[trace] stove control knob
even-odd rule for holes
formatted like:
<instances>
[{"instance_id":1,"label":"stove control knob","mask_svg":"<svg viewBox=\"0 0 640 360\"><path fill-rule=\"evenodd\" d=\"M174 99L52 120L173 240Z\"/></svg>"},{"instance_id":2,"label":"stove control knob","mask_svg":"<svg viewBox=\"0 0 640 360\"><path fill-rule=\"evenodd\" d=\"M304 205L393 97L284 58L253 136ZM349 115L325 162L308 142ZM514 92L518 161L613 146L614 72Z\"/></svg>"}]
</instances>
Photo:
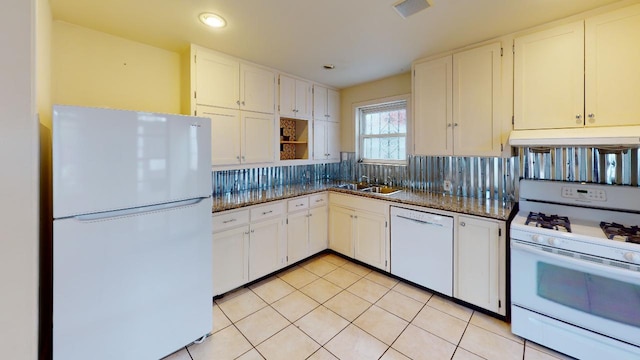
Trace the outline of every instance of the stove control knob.
<instances>
[{"instance_id":1,"label":"stove control knob","mask_svg":"<svg viewBox=\"0 0 640 360\"><path fill-rule=\"evenodd\" d=\"M640 264L640 254L638 253L632 252L628 252L624 254L624 257L626 260L631 262Z\"/></svg>"},{"instance_id":2,"label":"stove control knob","mask_svg":"<svg viewBox=\"0 0 640 360\"><path fill-rule=\"evenodd\" d=\"M556 246L560 243L559 242L556 238L550 237L547 239L547 243L552 246Z\"/></svg>"},{"instance_id":3,"label":"stove control knob","mask_svg":"<svg viewBox=\"0 0 640 360\"><path fill-rule=\"evenodd\" d=\"M537 243L540 242L541 238L541 237L542 236L535 234L531 236L532 241Z\"/></svg>"}]
</instances>

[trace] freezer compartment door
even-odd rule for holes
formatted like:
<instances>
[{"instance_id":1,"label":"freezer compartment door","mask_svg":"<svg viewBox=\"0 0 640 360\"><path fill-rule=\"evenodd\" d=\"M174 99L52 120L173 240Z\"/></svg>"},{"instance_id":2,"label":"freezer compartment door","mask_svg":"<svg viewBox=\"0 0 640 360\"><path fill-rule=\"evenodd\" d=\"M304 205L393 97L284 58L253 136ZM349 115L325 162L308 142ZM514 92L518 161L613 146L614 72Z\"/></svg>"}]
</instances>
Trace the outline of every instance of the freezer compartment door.
<instances>
[{"instance_id":1,"label":"freezer compartment door","mask_svg":"<svg viewBox=\"0 0 640 360\"><path fill-rule=\"evenodd\" d=\"M210 119L154 113L55 105L53 109L53 179L54 219L76 215L130 208L207 196L211 195L211 164Z\"/></svg>"},{"instance_id":2,"label":"freezer compartment door","mask_svg":"<svg viewBox=\"0 0 640 360\"><path fill-rule=\"evenodd\" d=\"M212 276L211 197L194 204L111 217L81 219L71 218L54 221L53 312L53 360L89 359L156 359L161 358L212 331Z\"/></svg>"}]
</instances>

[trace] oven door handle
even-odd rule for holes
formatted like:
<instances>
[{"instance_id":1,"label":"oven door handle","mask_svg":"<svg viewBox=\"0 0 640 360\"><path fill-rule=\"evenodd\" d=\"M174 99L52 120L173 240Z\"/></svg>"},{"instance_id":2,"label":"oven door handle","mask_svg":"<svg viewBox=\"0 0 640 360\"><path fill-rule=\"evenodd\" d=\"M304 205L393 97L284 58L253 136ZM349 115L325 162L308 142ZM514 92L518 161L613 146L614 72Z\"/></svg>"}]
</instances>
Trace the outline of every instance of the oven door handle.
<instances>
[{"instance_id":1,"label":"oven door handle","mask_svg":"<svg viewBox=\"0 0 640 360\"><path fill-rule=\"evenodd\" d=\"M636 281L640 281L640 272L631 270L627 270L612 266L596 263L586 260L582 260L541 250L536 247L518 242L512 241L510 245L512 250L514 249L529 253L540 257L544 257L548 258L569 264L587 268L592 270L598 274L605 274L614 276L618 279L632 279Z\"/></svg>"}]
</instances>

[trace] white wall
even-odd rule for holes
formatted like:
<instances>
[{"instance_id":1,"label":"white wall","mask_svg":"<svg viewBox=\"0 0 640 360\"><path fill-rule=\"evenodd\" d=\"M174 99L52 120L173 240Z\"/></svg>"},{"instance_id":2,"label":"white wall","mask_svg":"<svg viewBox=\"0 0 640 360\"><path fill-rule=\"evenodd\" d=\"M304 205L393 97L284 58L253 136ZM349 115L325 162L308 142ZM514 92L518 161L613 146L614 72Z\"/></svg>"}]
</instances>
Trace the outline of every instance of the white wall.
<instances>
[{"instance_id":1,"label":"white wall","mask_svg":"<svg viewBox=\"0 0 640 360\"><path fill-rule=\"evenodd\" d=\"M0 14L0 48L4 49L0 58L0 163L2 167L0 178L0 343L1 357L5 359L37 359L37 328L38 252L38 121L36 116L35 93L35 22L36 0L4 0Z\"/></svg>"},{"instance_id":2,"label":"white wall","mask_svg":"<svg viewBox=\"0 0 640 360\"><path fill-rule=\"evenodd\" d=\"M65 22L54 21L52 37L52 62L53 100L55 104L77 105L180 114L180 54Z\"/></svg>"}]
</instances>

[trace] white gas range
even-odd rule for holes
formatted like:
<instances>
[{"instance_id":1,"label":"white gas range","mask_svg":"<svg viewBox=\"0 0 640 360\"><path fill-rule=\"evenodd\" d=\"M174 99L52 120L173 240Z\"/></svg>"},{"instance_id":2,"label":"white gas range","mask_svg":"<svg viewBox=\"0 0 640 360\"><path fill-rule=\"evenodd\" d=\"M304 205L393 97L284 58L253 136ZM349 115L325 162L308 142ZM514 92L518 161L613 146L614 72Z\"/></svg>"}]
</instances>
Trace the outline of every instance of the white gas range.
<instances>
[{"instance_id":1,"label":"white gas range","mask_svg":"<svg viewBox=\"0 0 640 360\"><path fill-rule=\"evenodd\" d=\"M640 358L640 228L640 188L632 187L529 180L521 180L519 210L510 226L512 333L580 359L621 359Z\"/></svg>"}]
</instances>

